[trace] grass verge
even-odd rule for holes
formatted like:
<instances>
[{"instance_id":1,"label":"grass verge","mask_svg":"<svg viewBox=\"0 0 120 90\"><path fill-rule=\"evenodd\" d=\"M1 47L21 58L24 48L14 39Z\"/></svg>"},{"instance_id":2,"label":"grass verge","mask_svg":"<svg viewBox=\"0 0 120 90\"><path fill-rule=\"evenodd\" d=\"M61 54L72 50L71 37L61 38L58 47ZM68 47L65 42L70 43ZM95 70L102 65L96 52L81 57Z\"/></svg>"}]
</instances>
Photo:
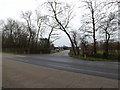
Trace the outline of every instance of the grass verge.
<instances>
[{"instance_id":1,"label":"grass verge","mask_svg":"<svg viewBox=\"0 0 120 90\"><path fill-rule=\"evenodd\" d=\"M70 53L69 52L69 56L72 57L83 60L96 61L102 61L115 62L120 62L119 60L115 60L107 59L100 58L90 57L86 57L86 58L82 56L77 56L73 55Z\"/></svg>"}]
</instances>

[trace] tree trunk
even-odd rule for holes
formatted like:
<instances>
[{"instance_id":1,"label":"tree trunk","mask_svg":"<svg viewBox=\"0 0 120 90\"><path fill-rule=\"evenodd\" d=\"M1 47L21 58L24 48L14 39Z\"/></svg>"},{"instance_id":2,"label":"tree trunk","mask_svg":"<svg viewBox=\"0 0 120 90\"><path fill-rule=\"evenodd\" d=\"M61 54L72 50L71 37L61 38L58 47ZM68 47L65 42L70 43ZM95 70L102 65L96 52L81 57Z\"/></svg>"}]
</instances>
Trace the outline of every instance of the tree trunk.
<instances>
[{"instance_id":1,"label":"tree trunk","mask_svg":"<svg viewBox=\"0 0 120 90\"><path fill-rule=\"evenodd\" d=\"M79 47L77 45L76 41L74 39L74 42L76 50L76 55L79 56L80 55L79 51Z\"/></svg>"},{"instance_id":2,"label":"tree trunk","mask_svg":"<svg viewBox=\"0 0 120 90\"><path fill-rule=\"evenodd\" d=\"M51 51L50 48L50 38L54 28L52 26L52 28L49 34L47 44L48 49L48 53L52 52Z\"/></svg>"},{"instance_id":3,"label":"tree trunk","mask_svg":"<svg viewBox=\"0 0 120 90\"><path fill-rule=\"evenodd\" d=\"M109 45L110 33L109 35L106 31L106 36L105 49L105 53L107 57L109 54L108 49Z\"/></svg>"},{"instance_id":4,"label":"tree trunk","mask_svg":"<svg viewBox=\"0 0 120 90\"><path fill-rule=\"evenodd\" d=\"M37 36L36 40L36 44L37 46L38 38L39 34L41 27L40 28L41 24L40 23L40 26L38 28Z\"/></svg>"},{"instance_id":5,"label":"tree trunk","mask_svg":"<svg viewBox=\"0 0 120 90\"><path fill-rule=\"evenodd\" d=\"M36 45L37 45L39 33L40 30L38 29L36 41Z\"/></svg>"},{"instance_id":6,"label":"tree trunk","mask_svg":"<svg viewBox=\"0 0 120 90\"><path fill-rule=\"evenodd\" d=\"M78 57L80 54L79 47L76 47L77 55Z\"/></svg>"},{"instance_id":7,"label":"tree trunk","mask_svg":"<svg viewBox=\"0 0 120 90\"><path fill-rule=\"evenodd\" d=\"M93 34L94 46L94 51L93 49L95 55L97 53L96 50L96 44L95 31L95 23L94 14L94 10L92 8L92 20L93 30Z\"/></svg>"},{"instance_id":8,"label":"tree trunk","mask_svg":"<svg viewBox=\"0 0 120 90\"><path fill-rule=\"evenodd\" d=\"M74 44L70 36L67 32L68 31L64 31L67 35L71 43L74 54L74 55L78 55L76 53Z\"/></svg>"},{"instance_id":9,"label":"tree trunk","mask_svg":"<svg viewBox=\"0 0 120 90\"><path fill-rule=\"evenodd\" d=\"M27 44L28 48L28 53L30 53L31 45L31 40L32 34L30 32L30 36L28 42L28 46Z\"/></svg>"},{"instance_id":10,"label":"tree trunk","mask_svg":"<svg viewBox=\"0 0 120 90\"><path fill-rule=\"evenodd\" d=\"M55 18L57 22L61 27L60 27L62 31L64 31L68 37L71 43L72 48L75 56L76 54L75 47L73 42L70 36L63 25L60 23L56 15L55 11L54 10Z\"/></svg>"}]
</instances>

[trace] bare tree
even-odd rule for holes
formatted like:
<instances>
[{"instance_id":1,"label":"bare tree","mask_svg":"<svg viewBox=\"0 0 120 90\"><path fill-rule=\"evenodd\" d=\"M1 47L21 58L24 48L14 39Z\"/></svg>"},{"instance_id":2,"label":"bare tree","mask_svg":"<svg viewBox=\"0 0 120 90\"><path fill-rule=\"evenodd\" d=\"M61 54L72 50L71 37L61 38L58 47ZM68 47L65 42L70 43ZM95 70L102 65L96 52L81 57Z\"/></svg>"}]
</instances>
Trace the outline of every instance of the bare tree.
<instances>
[{"instance_id":1,"label":"bare tree","mask_svg":"<svg viewBox=\"0 0 120 90\"><path fill-rule=\"evenodd\" d=\"M22 19L23 17L27 24L27 29L29 33L28 44L29 49L30 51L31 45L31 41L33 32L32 29L32 22L31 18L32 12L30 11L25 11L27 12L22 12Z\"/></svg>"},{"instance_id":2,"label":"bare tree","mask_svg":"<svg viewBox=\"0 0 120 90\"><path fill-rule=\"evenodd\" d=\"M44 22L47 22L48 18L47 20L47 16L43 15L36 10L36 20L37 26L37 30L36 43L37 44L39 36L40 36L41 39L43 36L44 29L42 28L45 26L42 26L46 23Z\"/></svg>"},{"instance_id":3,"label":"bare tree","mask_svg":"<svg viewBox=\"0 0 120 90\"><path fill-rule=\"evenodd\" d=\"M101 27L103 30L103 32L101 33L105 34L105 53L107 57L109 53L108 51L109 43L109 39L110 41L111 36L115 34L116 36L116 32L114 31L117 31L117 26L116 28L117 24L117 19L115 13L110 13L110 15L106 17L102 22L101 20Z\"/></svg>"},{"instance_id":4,"label":"bare tree","mask_svg":"<svg viewBox=\"0 0 120 90\"><path fill-rule=\"evenodd\" d=\"M50 50L50 46L52 43L60 38L59 34L60 35L58 32L57 32L59 28L58 29L58 24L57 24L53 21L51 21L51 17L48 17L46 24L45 22L46 26L47 28L48 26L49 31L48 36L47 40L48 38L48 42L47 45Z\"/></svg>"},{"instance_id":5,"label":"bare tree","mask_svg":"<svg viewBox=\"0 0 120 90\"><path fill-rule=\"evenodd\" d=\"M84 0L83 3L84 3L84 7L88 10L89 13L84 15L83 18L84 18L84 22L87 26L88 27L88 31L87 32L92 34L93 40L93 53L96 54L97 53L96 42L97 38L96 37L96 32L99 28L99 23L103 18L104 14L103 10L102 10L104 6L102 2L98 2L97 0Z\"/></svg>"},{"instance_id":6,"label":"bare tree","mask_svg":"<svg viewBox=\"0 0 120 90\"><path fill-rule=\"evenodd\" d=\"M55 26L51 27L51 29L48 35L48 39L49 43L52 43L60 38L59 33L55 33L55 31L58 31L54 29L56 28L54 27ZM50 40L51 39L53 40Z\"/></svg>"},{"instance_id":7,"label":"bare tree","mask_svg":"<svg viewBox=\"0 0 120 90\"><path fill-rule=\"evenodd\" d=\"M79 36L78 32L74 30L75 31L71 31L71 33L72 39L76 49L76 53L78 57L80 55L79 44Z\"/></svg>"},{"instance_id":8,"label":"bare tree","mask_svg":"<svg viewBox=\"0 0 120 90\"><path fill-rule=\"evenodd\" d=\"M52 16L55 21L58 25L60 30L64 31L65 33L68 37L71 43L74 54L76 55L74 43L73 44L72 38L71 38L69 33L68 32L68 26L70 22L73 17L72 16L72 12L73 8L69 8L71 7L67 4L64 4L60 2L59 2L56 0L55 0L51 2L49 1L47 2L47 6L49 10L50 11L51 11L53 16Z\"/></svg>"},{"instance_id":9,"label":"bare tree","mask_svg":"<svg viewBox=\"0 0 120 90\"><path fill-rule=\"evenodd\" d=\"M92 34L94 47L93 48L94 54L98 53L97 52L96 44L97 40L96 42L97 38L96 35L98 34L96 34L100 27L101 27L100 24L100 23L110 11L115 9L116 8L116 4L119 2L116 0L110 0L106 1L108 0L103 1L93 0L83 0L84 6L88 11L89 13L84 15L83 19L84 18L85 18L84 21L88 28L88 32ZM92 25L92 31L90 31L91 27Z\"/></svg>"},{"instance_id":10,"label":"bare tree","mask_svg":"<svg viewBox=\"0 0 120 90\"><path fill-rule=\"evenodd\" d=\"M94 46L94 54L98 53L96 51L96 39L95 34L96 36L96 30L95 17L95 10L96 8L94 4L96 4L96 2L94 2L91 0L86 0L84 1L86 8L90 10L90 17L91 19L90 20L92 21L88 22L87 20L86 24L89 23L87 24L92 23L92 31L93 35L92 38L93 36Z\"/></svg>"},{"instance_id":11,"label":"bare tree","mask_svg":"<svg viewBox=\"0 0 120 90\"><path fill-rule=\"evenodd\" d=\"M80 40L80 47L81 47L82 54L83 56L86 57L87 54L88 54L89 51L88 50L90 50L88 49L88 45L90 43L91 37L92 36L90 32L87 31L89 27L86 26L86 24L83 23L82 26L79 28L79 34L80 34L79 40ZM86 31L87 31L87 32Z\"/></svg>"},{"instance_id":12,"label":"bare tree","mask_svg":"<svg viewBox=\"0 0 120 90\"><path fill-rule=\"evenodd\" d=\"M87 57L86 56L87 53L86 53L88 46L87 36L88 37L87 35L82 35L84 36L80 37L81 44L80 44L82 52L83 57Z\"/></svg>"}]
</instances>

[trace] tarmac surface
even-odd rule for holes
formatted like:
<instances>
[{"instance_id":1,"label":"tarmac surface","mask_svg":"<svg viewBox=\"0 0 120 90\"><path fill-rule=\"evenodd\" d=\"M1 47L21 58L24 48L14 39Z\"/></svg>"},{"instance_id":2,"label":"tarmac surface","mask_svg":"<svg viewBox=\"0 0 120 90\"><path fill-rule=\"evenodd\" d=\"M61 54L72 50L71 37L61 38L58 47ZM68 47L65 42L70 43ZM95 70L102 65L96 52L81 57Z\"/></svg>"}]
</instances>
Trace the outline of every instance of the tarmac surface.
<instances>
[{"instance_id":1,"label":"tarmac surface","mask_svg":"<svg viewBox=\"0 0 120 90\"><path fill-rule=\"evenodd\" d=\"M40 60L42 58L46 60L46 59L41 56L43 56L47 58L49 58L54 61L56 59L51 59L50 56L55 57L60 56L60 57L62 56L61 62L63 62L66 57L68 58L69 57L62 53L64 52L60 52L60 53L48 55L19 55L7 54L3 54L2 67L2 77L3 81L2 82L2 86L6 88L118 88L118 80L116 79L109 78L93 75L84 74L79 72L80 73L73 72L72 70L72 72L68 70L60 69L59 70L54 67L49 67L42 65L30 63L27 62L29 61L20 61L17 59L25 60L29 60L24 58L28 58L28 57L34 60L35 56L37 59L39 56ZM110 64L111 66L111 62L108 62L108 68ZM60 59L57 59L60 63ZM78 60L77 64L79 62ZM116 63L112 64L115 65L115 64ZM67 52L66 50L65 52ZM66 60L65 62L67 62ZM23 58L25 59L22 59ZM15 60L12 60L13 59ZM86 63L87 65L87 62Z\"/></svg>"},{"instance_id":2,"label":"tarmac surface","mask_svg":"<svg viewBox=\"0 0 120 90\"><path fill-rule=\"evenodd\" d=\"M104 77L114 79L118 79L118 64L120 63L116 62L112 62L98 61L94 61L82 60L73 58L68 56L68 54L69 50L65 50L67 51L58 52L60 53L48 54L44 54L42 55L38 54L22 55L13 55L12 53L11 56L15 56L13 57L5 57L8 56L11 54L4 56L3 54L3 58L7 60L12 60L28 63L37 65L46 67L51 68L67 71L78 73L81 73L91 75Z\"/></svg>"}]
</instances>

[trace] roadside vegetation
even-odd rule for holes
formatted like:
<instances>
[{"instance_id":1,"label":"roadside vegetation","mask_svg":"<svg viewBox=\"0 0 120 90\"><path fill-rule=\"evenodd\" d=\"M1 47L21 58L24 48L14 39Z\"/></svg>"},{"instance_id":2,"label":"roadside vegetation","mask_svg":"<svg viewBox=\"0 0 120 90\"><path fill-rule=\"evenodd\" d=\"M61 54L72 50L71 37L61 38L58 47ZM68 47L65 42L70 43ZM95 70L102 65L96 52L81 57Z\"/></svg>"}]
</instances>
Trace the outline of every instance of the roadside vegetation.
<instances>
[{"instance_id":1,"label":"roadside vegetation","mask_svg":"<svg viewBox=\"0 0 120 90\"><path fill-rule=\"evenodd\" d=\"M88 54L87 56L83 56L81 53L79 56L75 56L74 54L71 53L69 53L69 55L70 57L76 58L81 60L90 60L90 61L108 61L108 62L120 62L118 55L116 58L112 57L112 58L106 58L101 54L98 55L99 57L89 56ZM111 55L112 56L112 55ZM101 57L100 57L101 56Z\"/></svg>"},{"instance_id":2,"label":"roadside vegetation","mask_svg":"<svg viewBox=\"0 0 120 90\"><path fill-rule=\"evenodd\" d=\"M97 54L93 54L91 44L87 44L86 49L85 47L81 48L80 49L79 53L80 53L78 56L74 55L71 50L70 54L69 52L69 56L84 60L99 61L107 61L120 62L120 58L119 60L120 56L120 50L117 48L119 48L118 45L119 47L118 42L110 42L109 44L109 48L108 52L110 53L107 54L105 53L104 48L104 43L100 43L99 46L97 43Z\"/></svg>"},{"instance_id":3,"label":"roadside vegetation","mask_svg":"<svg viewBox=\"0 0 120 90\"><path fill-rule=\"evenodd\" d=\"M51 53L56 53L64 51L65 50L51 50Z\"/></svg>"},{"instance_id":4,"label":"roadside vegetation","mask_svg":"<svg viewBox=\"0 0 120 90\"><path fill-rule=\"evenodd\" d=\"M24 53L24 54L37 53L41 54L58 52L59 51L55 50L54 41L58 40L60 38L60 34L59 31L61 31L66 34L68 38L71 45L71 47L67 47L67 49L70 49L70 55L75 57L79 57L84 59L95 60L112 60L114 61L119 60L120 56L120 44L118 35L118 31L120 28L119 26L120 18L118 7L120 6L120 2L116 0L111 0L113 1L107 0L102 1L96 0L87 0L79 1L78 3L78 7L69 3L65 2L62 2L58 0L49 0L39 5L40 7L35 10L35 13L30 10L23 12L20 14L22 21L9 18L5 20L0 20L0 28L2 31L2 48L3 52ZM77 15L74 15L77 7L77 10L81 11L80 16L80 21L75 23L74 17L75 19ZM79 26L74 25L77 23L81 23L80 24Z\"/></svg>"}]
</instances>

